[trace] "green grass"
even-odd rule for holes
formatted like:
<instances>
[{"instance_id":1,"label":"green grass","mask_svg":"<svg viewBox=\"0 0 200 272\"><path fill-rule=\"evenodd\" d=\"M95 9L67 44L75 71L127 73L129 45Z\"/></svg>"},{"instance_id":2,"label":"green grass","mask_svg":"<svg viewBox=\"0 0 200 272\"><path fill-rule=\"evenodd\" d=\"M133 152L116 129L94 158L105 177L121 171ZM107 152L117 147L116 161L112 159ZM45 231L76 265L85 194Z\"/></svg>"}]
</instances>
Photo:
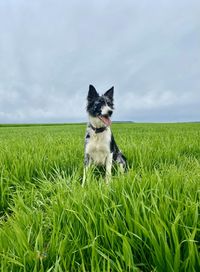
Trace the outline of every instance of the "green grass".
<instances>
[{"instance_id":1,"label":"green grass","mask_svg":"<svg viewBox=\"0 0 200 272\"><path fill-rule=\"evenodd\" d=\"M81 187L85 125L39 126L4 126L0 127L0 266L2 272L19 271L59 271L89 271L98 272L131 271L200 271L200 222L199 218L200 206L200 124L186 124L113 124L113 131L118 144L128 159L130 168L127 174L122 175L115 171L111 183L107 186L102 175L93 174L88 179L85 188Z\"/></svg>"}]
</instances>

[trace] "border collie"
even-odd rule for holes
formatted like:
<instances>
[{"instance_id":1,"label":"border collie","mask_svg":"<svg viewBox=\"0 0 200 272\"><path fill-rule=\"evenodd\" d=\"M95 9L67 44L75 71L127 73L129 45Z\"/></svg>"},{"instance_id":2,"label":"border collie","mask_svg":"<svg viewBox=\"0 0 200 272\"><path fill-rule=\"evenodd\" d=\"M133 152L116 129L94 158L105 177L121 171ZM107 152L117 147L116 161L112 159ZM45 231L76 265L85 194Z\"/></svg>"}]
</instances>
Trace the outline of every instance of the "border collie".
<instances>
[{"instance_id":1,"label":"border collie","mask_svg":"<svg viewBox=\"0 0 200 272\"><path fill-rule=\"evenodd\" d=\"M100 96L97 92L94 86L89 85L89 90L87 98L87 112L89 116L89 122L87 126L86 134L85 139L84 174L83 181L82 185L84 185L88 168L93 162L96 165L102 165L106 167L106 182L110 181L111 174L111 170L113 161L118 163L120 165L120 169L124 172L127 168L127 161L125 157L119 149L115 141L112 133L110 128L111 122L110 118L113 112L114 107L113 103L113 99L114 87L111 88L102 95Z\"/></svg>"}]
</instances>

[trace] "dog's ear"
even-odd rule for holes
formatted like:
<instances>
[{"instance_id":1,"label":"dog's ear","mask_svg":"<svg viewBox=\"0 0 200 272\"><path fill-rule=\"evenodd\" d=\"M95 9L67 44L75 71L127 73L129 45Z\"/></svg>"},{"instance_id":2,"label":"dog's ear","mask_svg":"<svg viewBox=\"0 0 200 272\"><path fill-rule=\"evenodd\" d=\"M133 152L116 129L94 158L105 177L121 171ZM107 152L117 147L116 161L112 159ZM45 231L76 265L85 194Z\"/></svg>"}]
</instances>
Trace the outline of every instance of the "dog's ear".
<instances>
[{"instance_id":1,"label":"dog's ear","mask_svg":"<svg viewBox=\"0 0 200 272\"><path fill-rule=\"evenodd\" d=\"M105 92L104 96L106 96L111 100L113 100L114 88L115 87L111 87L108 91Z\"/></svg>"},{"instance_id":2,"label":"dog's ear","mask_svg":"<svg viewBox=\"0 0 200 272\"><path fill-rule=\"evenodd\" d=\"M89 90L87 98L89 102L90 101L93 100L93 99L98 97L99 95L96 90L94 86L93 85L89 85Z\"/></svg>"}]
</instances>

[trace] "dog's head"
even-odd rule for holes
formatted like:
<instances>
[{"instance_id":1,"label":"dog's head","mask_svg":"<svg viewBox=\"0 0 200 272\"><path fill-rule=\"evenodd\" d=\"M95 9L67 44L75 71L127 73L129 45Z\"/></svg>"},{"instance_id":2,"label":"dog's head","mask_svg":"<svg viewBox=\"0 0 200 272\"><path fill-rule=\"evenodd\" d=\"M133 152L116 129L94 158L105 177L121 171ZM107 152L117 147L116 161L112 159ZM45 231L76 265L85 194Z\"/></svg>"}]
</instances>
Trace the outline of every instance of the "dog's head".
<instances>
[{"instance_id":1,"label":"dog's head","mask_svg":"<svg viewBox=\"0 0 200 272\"><path fill-rule=\"evenodd\" d=\"M111 88L102 95L101 96L99 95L94 87L95 86L89 85L89 90L87 98L87 111L91 117L100 119L103 123L107 126L111 125L111 121L110 118L113 112L114 107L113 103L113 99L114 87Z\"/></svg>"}]
</instances>

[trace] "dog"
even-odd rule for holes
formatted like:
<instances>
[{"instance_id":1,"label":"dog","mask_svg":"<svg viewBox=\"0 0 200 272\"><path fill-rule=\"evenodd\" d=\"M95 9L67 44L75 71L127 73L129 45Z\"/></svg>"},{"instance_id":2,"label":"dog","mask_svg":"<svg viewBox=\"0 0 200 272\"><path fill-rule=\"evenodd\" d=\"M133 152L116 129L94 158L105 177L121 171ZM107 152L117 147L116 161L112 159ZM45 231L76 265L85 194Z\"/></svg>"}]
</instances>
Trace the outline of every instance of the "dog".
<instances>
[{"instance_id":1,"label":"dog","mask_svg":"<svg viewBox=\"0 0 200 272\"><path fill-rule=\"evenodd\" d=\"M120 166L120 169L124 172L127 168L127 160L118 147L116 143L113 135L110 128L111 124L111 117L114 109L113 98L114 91L114 87L111 88L102 95L99 95L94 86L89 84L89 91L87 97L87 111L89 119L89 122L87 126L85 138L84 171L83 181L82 185L84 185L88 168L92 164L98 165L102 165L106 167L106 182L108 183L111 177L111 171L113 162L117 162Z\"/></svg>"}]
</instances>

